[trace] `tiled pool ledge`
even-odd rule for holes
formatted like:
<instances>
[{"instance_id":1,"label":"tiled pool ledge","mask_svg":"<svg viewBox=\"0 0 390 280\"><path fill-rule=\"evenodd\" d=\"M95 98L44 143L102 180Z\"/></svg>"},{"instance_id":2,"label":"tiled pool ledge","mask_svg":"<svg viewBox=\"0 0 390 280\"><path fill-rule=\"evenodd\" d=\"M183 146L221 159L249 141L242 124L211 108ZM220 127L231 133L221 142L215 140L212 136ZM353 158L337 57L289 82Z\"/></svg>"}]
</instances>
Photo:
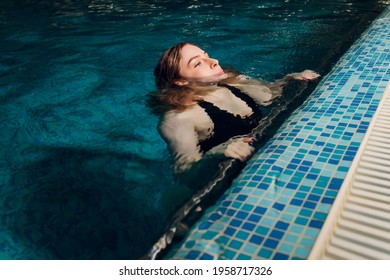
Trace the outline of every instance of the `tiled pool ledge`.
<instances>
[{"instance_id":1,"label":"tiled pool ledge","mask_svg":"<svg viewBox=\"0 0 390 280\"><path fill-rule=\"evenodd\" d=\"M314 92L304 104L290 116L276 134L248 163L241 174L223 196L192 228L185 239L165 257L172 259L307 259L363 138L380 101L382 95L390 78L390 9L388 8L370 27L342 58L322 81Z\"/></svg>"}]
</instances>

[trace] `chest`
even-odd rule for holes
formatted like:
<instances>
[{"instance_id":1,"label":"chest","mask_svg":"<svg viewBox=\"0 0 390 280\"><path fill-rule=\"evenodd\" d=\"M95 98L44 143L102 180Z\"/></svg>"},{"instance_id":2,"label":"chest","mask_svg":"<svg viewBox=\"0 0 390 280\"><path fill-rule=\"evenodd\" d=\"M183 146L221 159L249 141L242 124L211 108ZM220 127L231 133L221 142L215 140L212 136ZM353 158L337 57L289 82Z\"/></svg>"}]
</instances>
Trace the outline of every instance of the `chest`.
<instances>
[{"instance_id":1,"label":"chest","mask_svg":"<svg viewBox=\"0 0 390 280\"><path fill-rule=\"evenodd\" d=\"M204 97L204 100L211 103L217 107L230 113L234 115L238 115L242 117L245 117L253 113L252 109L241 99L236 96L227 89L225 88L221 88L211 93Z\"/></svg>"},{"instance_id":2,"label":"chest","mask_svg":"<svg viewBox=\"0 0 390 280\"><path fill-rule=\"evenodd\" d=\"M212 105L211 110L209 105L207 110L205 106L196 105L191 111L194 128L200 140L206 139L215 132L216 127L215 120L218 122L217 126L221 128L221 124L228 127L237 122L233 116L238 116L243 119L252 114L253 112L251 108L244 101L228 91L228 90L225 91L222 89L208 95L203 99Z\"/></svg>"}]
</instances>

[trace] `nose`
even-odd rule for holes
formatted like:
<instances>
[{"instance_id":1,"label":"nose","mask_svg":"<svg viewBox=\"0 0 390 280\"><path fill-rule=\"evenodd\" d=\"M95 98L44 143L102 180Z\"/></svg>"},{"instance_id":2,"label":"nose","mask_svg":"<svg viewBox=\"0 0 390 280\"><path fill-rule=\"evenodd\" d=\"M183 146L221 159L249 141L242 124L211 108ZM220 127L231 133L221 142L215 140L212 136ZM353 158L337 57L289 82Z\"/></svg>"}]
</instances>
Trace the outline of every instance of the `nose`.
<instances>
[{"instance_id":1,"label":"nose","mask_svg":"<svg viewBox=\"0 0 390 280\"><path fill-rule=\"evenodd\" d=\"M219 65L219 61L216 59L210 58L210 66L212 69L218 66Z\"/></svg>"}]
</instances>

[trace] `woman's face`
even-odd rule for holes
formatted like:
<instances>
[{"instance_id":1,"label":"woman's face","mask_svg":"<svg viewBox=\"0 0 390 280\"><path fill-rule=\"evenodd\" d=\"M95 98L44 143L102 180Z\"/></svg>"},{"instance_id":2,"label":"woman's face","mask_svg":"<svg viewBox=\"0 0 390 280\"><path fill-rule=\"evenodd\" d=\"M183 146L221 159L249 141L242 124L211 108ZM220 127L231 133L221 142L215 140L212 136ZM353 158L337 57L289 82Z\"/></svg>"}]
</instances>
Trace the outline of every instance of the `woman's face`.
<instances>
[{"instance_id":1,"label":"woman's face","mask_svg":"<svg viewBox=\"0 0 390 280\"><path fill-rule=\"evenodd\" d=\"M210 58L206 52L198 47L190 44L187 44L182 48L181 53L181 57L179 65L181 79L178 83L185 84L189 82L212 83L217 82L227 77L223 70L216 59Z\"/></svg>"}]
</instances>

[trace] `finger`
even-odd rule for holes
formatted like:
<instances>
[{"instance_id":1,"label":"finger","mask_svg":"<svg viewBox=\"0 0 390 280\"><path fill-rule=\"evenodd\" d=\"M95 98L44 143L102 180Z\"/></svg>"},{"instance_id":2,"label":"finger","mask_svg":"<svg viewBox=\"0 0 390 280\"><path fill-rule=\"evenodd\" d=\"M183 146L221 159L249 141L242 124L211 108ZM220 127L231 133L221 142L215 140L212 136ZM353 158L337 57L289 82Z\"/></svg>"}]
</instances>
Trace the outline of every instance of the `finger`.
<instances>
[{"instance_id":1,"label":"finger","mask_svg":"<svg viewBox=\"0 0 390 280\"><path fill-rule=\"evenodd\" d=\"M247 138L243 138L243 142L246 143L252 143L256 141L257 139L254 137L245 137Z\"/></svg>"}]
</instances>

